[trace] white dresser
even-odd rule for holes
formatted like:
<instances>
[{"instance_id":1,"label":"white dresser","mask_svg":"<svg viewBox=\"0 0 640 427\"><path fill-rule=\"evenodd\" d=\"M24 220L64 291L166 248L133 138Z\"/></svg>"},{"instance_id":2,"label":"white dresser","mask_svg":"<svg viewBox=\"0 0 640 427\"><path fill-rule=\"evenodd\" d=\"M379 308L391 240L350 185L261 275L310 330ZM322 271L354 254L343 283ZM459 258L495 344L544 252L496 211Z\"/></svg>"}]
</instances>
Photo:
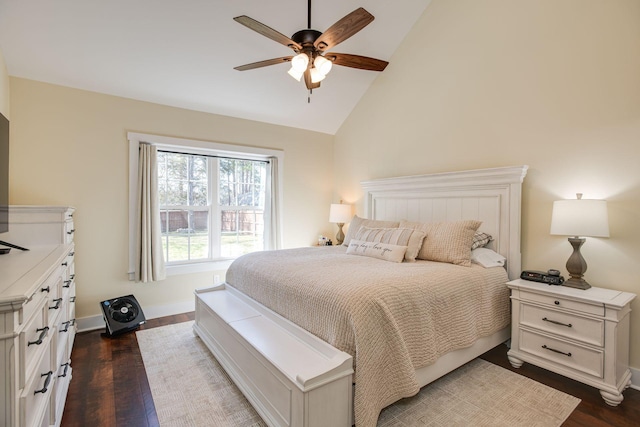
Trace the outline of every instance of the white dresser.
<instances>
[{"instance_id":1,"label":"white dresser","mask_svg":"<svg viewBox=\"0 0 640 427\"><path fill-rule=\"evenodd\" d=\"M525 361L598 388L606 403L615 407L623 401L622 391L631 384L631 373L629 367L630 305L636 294L595 287L584 290L561 286L555 286L518 279L507 283L511 290L512 312L512 325L511 348L507 354L512 366L519 368Z\"/></svg>"},{"instance_id":2,"label":"white dresser","mask_svg":"<svg viewBox=\"0 0 640 427\"><path fill-rule=\"evenodd\" d=\"M9 233L0 235L0 239L30 249L26 251L12 249L10 253L0 256L0 384L5 385L0 391L0 425L9 427L60 426L65 400L71 376L71 352L76 331L75 316L75 293L73 208L42 206L11 206L9 212Z\"/></svg>"}]
</instances>

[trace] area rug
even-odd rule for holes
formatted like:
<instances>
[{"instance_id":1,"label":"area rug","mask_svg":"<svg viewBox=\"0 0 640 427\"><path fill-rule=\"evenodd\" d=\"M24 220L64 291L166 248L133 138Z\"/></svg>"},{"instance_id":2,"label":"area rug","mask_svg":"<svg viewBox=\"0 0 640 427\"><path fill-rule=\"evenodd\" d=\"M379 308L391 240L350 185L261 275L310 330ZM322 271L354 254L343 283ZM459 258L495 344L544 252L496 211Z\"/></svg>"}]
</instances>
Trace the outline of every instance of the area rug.
<instances>
[{"instance_id":1,"label":"area rug","mask_svg":"<svg viewBox=\"0 0 640 427\"><path fill-rule=\"evenodd\" d=\"M378 421L378 427L425 426L528 426L560 426L581 400L481 359L476 359L421 389L416 396L399 401L383 410ZM241 427L266 425L223 370L204 344L192 331L193 321L138 331L137 337L160 425L164 427L192 426Z\"/></svg>"}]
</instances>

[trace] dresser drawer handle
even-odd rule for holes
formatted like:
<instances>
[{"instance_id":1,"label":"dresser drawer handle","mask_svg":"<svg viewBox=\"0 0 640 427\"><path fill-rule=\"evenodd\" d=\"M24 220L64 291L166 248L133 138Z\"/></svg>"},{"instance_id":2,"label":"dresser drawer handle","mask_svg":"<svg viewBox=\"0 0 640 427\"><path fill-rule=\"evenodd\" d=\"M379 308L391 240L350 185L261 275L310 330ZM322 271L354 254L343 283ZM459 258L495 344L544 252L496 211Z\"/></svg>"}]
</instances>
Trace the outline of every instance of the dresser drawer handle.
<instances>
[{"instance_id":1,"label":"dresser drawer handle","mask_svg":"<svg viewBox=\"0 0 640 427\"><path fill-rule=\"evenodd\" d=\"M75 229L71 229L70 231L67 231L67 234L70 235L74 233L75 231Z\"/></svg>"},{"instance_id":2,"label":"dresser drawer handle","mask_svg":"<svg viewBox=\"0 0 640 427\"><path fill-rule=\"evenodd\" d=\"M545 345L542 345L542 348L556 353L565 355L569 357L573 356L572 355L570 352L568 353L555 349L549 347Z\"/></svg>"},{"instance_id":3,"label":"dresser drawer handle","mask_svg":"<svg viewBox=\"0 0 640 427\"><path fill-rule=\"evenodd\" d=\"M57 376L60 377L65 377L67 376L67 372L70 365L70 363L66 362L68 363L66 363L60 366L64 366L64 370L62 374Z\"/></svg>"},{"instance_id":4,"label":"dresser drawer handle","mask_svg":"<svg viewBox=\"0 0 640 427\"><path fill-rule=\"evenodd\" d=\"M34 395L40 393L46 393L52 377L53 373L52 371L47 372L49 373L41 374L41 377L47 376L43 388L39 390L35 390L34 393Z\"/></svg>"},{"instance_id":5,"label":"dresser drawer handle","mask_svg":"<svg viewBox=\"0 0 640 427\"><path fill-rule=\"evenodd\" d=\"M68 266L68 264L66 261L62 263L61 266Z\"/></svg>"},{"instance_id":6,"label":"dresser drawer handle","mask_svg":"<svg viewBox=\"0 0 640 427\"><path fill-rule=\"evenodd\" d=\"M69 321L65 321L67 322L63 322L62 325L65 325L64 329L62 329L59 331L60 333L64 332L68 332L68 328L69 328L71 322Z\"/></svg>"},{"instance_id":7,"label":"dresser drawer handle","mask_svg":"<svg viewBox=\"0 0 640 427\"><path fill-rule=\"evenodd\" d=\"M75 302L76 300L76 296L72 296L71 298L70 296L70 302Z\"/></svg>"},{"instance_id":8,"label":"dresser drawer handle","mask_svg":"<svg viewBox=\"0 0 640 427\"><path fill-rule=\"evenodd\" d=\"M69 288L71 283L72 283L72 280L67 280L63 282L66 284L62 286L64 287L62 288Z\"/></svg>"},{"instance_id":9,"label":"dresser drawer handle","mask_svg":"<svg viewBox=\"0 0 640 427\"><path fill-rule=\"evenodd\" d=\"M560 301L556 300L554 302L555 305L560 305Z\"/></svg>"},{"instance_id":10,"label":"dresser drawer handle","mask_svg":"<svg viewBox=\"0 0 640 427\"><path fill-rule=\"evenodd\" d=\"M50 287L48 286L45 288L41 288L41 292L45 292L49 293L50 291Z\"/></svg>"},{"instance_id":11,"label":"dresser drawer handle","mask_svg":"<svg viewBox=\"0 0 640 427\"><path fill-rule=\"evenodd\" d=\"M565 326L571 328L572 326L572 324L567 324L557 321L548 319L545 317L541 320L548 322L558 325Z\"/></svg>"},{"instance_id":12,"label":"dresser drawer handle","mask_svg":"<svg viewBox=\"0 0 640 427\"><path fill-rule=\"evenodd\" d=\"M36 332L40 332L40 334L39 338L35 341L31 341L27 343L28 346L33 345L38 345L42 344L43 340L46 336L49 329L49 328L50 327L46 326L43 328L36 329Z\"/></svg>"},{"instance_id":13,"label":"dresser drawer handle","mask_svg":"<svg viewBox=\"0 0 640 427\"><path fill-rule=\"evenodd\" d=\"M54 306L50 306L49 309L59 309L60 307L60 303L62 302L62 298L58 298L53 300L56 304Z\"/></svg>"}]
</instances>

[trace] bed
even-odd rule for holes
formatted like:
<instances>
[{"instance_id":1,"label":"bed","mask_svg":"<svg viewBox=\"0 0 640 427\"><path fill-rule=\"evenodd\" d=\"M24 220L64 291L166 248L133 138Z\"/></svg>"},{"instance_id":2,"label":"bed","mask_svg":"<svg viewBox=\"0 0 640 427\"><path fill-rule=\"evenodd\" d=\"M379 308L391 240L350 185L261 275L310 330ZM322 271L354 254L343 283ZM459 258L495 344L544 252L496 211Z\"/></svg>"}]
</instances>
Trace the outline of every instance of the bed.
<instances>
[{"instance_id":1,"label":"bed","mask_svg":"<svg viewBox=\"0 0 640 427\"><path fill-rule=\"evenodd\" d=\"M375 180L363 182L365 214L371 221L355 218L345 240L347 246L320 248L302 248L265 252L241 257L231 265L224 284L196 291L196 319L194 329L268 425L313 426L343 425L374 426L381 409L399 399L414 394L425 385L474 358L509 338L509 293L504 283L520 274L520 220L521 186L528 166L519 166ZM449 232L451 223L464 228L464 233L484 233L493 237L486 247L507 259L505 267L489 268L453 260L423 256L438 234L435 223ZM399 262L377 259L381 256L357 256L370 233L409 233ZM384 256L392 256L399 245L383 247ZM379 243L361 250L381 250ZM421 244L410 252L417 238Z\"/></svg>"}]
</instances>

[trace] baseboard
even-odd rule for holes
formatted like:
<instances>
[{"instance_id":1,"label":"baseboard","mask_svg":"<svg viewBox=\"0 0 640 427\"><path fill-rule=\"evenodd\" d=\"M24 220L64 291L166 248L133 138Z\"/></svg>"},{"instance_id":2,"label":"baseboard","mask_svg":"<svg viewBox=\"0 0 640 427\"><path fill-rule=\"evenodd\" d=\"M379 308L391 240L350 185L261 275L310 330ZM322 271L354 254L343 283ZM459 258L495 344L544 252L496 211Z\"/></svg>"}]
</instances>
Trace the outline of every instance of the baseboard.
<instances>
[{"instance_id":1,"label":"baseboard","mask_svg":"<svg viewBox=\"0 0 640 427\"><path fill-rule=\"evenodd\" d=\"M193 298L192 300L168 305L143 307L143 311L147 319L151 319L194 311L195 309L195 301ZM102 315L97 315L77 319L78 332L81 332L105 328L105 323Z\"/></svg>"},{"instance_id":2,"label":"baseboard","mask_svg":"<svg viewBox=\"0 0 640 427\"><path fill-rule=\"evenodd\" d=\"M631 384L630 388L637 390L640 390L640 369L635 368L631 367L630 370L632 374L631 380Z\"/></svg>"}]
</instances>

